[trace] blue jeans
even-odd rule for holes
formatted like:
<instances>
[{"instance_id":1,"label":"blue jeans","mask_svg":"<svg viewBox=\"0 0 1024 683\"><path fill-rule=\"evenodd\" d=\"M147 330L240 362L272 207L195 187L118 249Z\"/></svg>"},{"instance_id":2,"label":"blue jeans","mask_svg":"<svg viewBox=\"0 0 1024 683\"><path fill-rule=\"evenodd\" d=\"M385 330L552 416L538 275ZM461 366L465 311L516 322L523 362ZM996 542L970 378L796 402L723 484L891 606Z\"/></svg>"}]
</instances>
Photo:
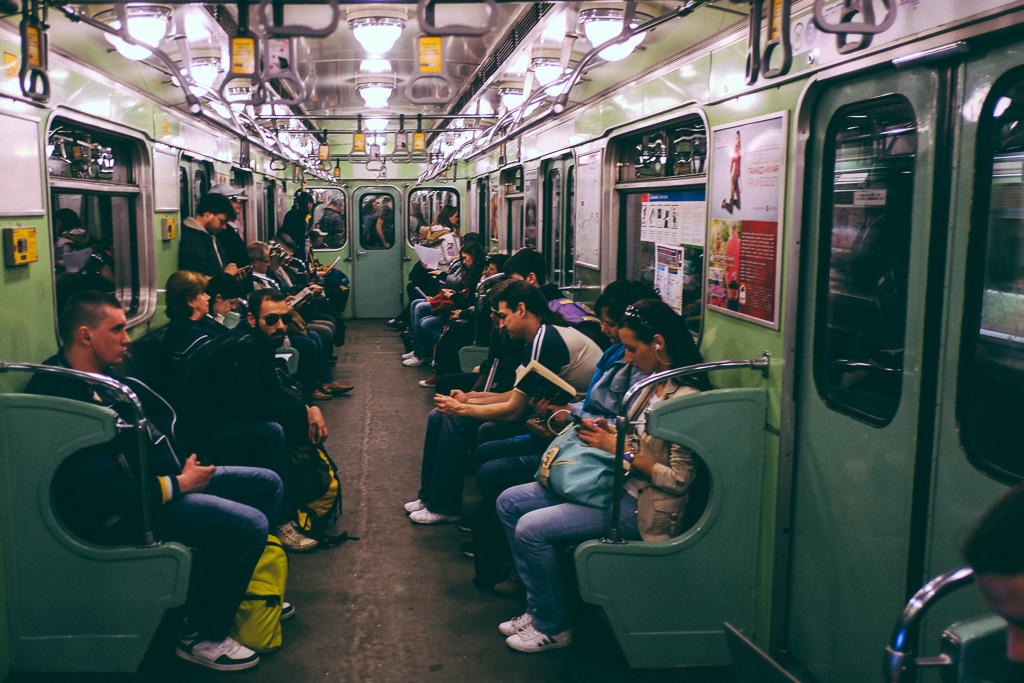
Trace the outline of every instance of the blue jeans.
<instances>
[{"instance_id":1,"label":"blue jeans","mask_svg":"<svg viewBox=\"0 0 1024 683\"><path fill-rule=\"evenodd\" d=\"M533 626L543 634L556 635L572 627L571 601L558 567L558 544L582 541L599 537L609 526L611 511L568 502L537 482L510 487L497 498L497 511L512 549L515 565L526 591L527 612L533 616ZM621 495L620 528L623 539L640 539L636 518L637 500L623 491Z\"/></svg>"},{"instance_id":2,"label":"blue jeans","mask_svg":"<svg viewBox=\"0 0 1024 683\"><path fill-rule=\"evenodd\" d=\"M237 418L232 418L223 423L209 435L203 451L204 457L208 458L215 464L234 465L269 469L278 475L282 482L282 503L279 517L268 519L272 529L288 521L297 507L292 499L289 478L289 462L284 429L275 422L245 422Z\"/></svg>"},{"instance_id":3,"label":"blue jeans","mask_svg":"<svg viewBox=\"0 0 1024 683\"><path fill-rule=\"evenodd\" d=\"M289 335L289 342L299 353L298 371L296 375L306 391L311 391L323 384L332 382L333 378L328 361L328 356L318 335L310 334L309 336Z\"/></svg>"},{"instance_id":4,"label":"blue jeans","mask_svg":"<svg viewBox=\"0 0 1024 683\"><path fill-rule=\"evenodd\" d=\"M177 541L200 550L190 597L189 622L203 639L222 640L227 636L237 610L267 541L269 519L276 519L280 514L282 487L280 479L271 471L259 468L233 467L218 467L205 491L185 494L158 508L153 515L153 526L157 538L166 541Z\"/></svg>"}]
</instances>

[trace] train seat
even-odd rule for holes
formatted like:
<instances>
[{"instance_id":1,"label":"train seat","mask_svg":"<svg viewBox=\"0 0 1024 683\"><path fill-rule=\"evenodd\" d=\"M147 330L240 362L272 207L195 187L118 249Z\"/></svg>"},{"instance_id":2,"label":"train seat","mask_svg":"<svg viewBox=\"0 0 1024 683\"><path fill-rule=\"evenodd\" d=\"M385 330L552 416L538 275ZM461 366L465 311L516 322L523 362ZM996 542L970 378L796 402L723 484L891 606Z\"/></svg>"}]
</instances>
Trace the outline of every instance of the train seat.
<instances>
[{"instance_id":1,"label":"train seat","mask_svg":"<svg viewBox=\"0 0 1024 683\"><path fill-rule=\"evenodd\" d=\"M767 391L759 388L738 388L709 391L672 399L653 406L646 425L652 435L687 446L700 456L708 486L707 501L697 520L683 533L669 541L610 544L593 539L576 548L575 559L580 595L585 602L599 606L631 668L653 668L727 665L730 659L722 624L727 621L748 633L753 630L762 488ZM694 501L697 511L701 501Z\"/></svg>"},{"instance_id":2,"label":"train seat","mask_svg":"<svg viewBox=\"0 0 1024 683\"><path fill-rule=\"evenodd\" d=\"M108 441L115 436L115 412L100 406L60 398L20 394L0 394L0 513L4 543L5 574L12 668L22 672L135 672L167 610L185 603L192 560L190 550L174 542L146 548L97 546L72 535L57 516L50 486L56 469L71 454L83 448Z\"/></svg>"},{"instance_id":3,"label":"train seat","mask_svg":"<svg viewBox=\"0 0 1024 683\"><path fill-rule=\"evenodd\" d=\"M487 360L489 351L489 347L481 346L466 346L459 349L459 358L461 371L465 373L471 372Z\"/></svg>"}]
</instances>

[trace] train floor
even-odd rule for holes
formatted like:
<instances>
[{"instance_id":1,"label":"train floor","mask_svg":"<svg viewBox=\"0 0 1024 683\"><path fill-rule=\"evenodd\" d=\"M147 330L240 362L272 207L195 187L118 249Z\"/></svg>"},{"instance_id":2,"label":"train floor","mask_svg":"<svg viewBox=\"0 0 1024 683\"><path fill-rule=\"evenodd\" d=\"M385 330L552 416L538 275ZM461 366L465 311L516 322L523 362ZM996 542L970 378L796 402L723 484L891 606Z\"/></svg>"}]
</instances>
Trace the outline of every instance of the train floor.
<instances>
[{"instance_id":1,"label":"train floor","mask_svg":"<svg viewBox=\"0 0 1024 683\"><path fill-rule=\"evenodd\" d=\"M426 369L404 367L399 361L403 349L397 334L376 320L348 321L348 333L335 374L339 380L357 385L352 393L321 405L331 434L325 446L340 467L344 497L343 528L360 539L308 555L290 555L287 598L297 606L297 615L283 626L284 645L278 652L264 656L258 668L235 674L217 673L180 660L173 655L177 616L168 617L140 670L135 675L13 675L7 683L90 683L96 681L215 681L225 677L249 683L488 681L572 682L579 681L677 681L685 683L723 683L731 679L729 669L631 671L598 613L581 604L574 642L569 648L528 655L508 649L496 625L523 612L523 602L477 591L472 585L473 563L459 554L459 546L470 537L453 525L423 526L411 524L401 505L416 497L425 419L432 405L432 392L416 384L431 373ZM467 481L467 501L476 498L471 476Z\"/></svg>"}]
</instances>

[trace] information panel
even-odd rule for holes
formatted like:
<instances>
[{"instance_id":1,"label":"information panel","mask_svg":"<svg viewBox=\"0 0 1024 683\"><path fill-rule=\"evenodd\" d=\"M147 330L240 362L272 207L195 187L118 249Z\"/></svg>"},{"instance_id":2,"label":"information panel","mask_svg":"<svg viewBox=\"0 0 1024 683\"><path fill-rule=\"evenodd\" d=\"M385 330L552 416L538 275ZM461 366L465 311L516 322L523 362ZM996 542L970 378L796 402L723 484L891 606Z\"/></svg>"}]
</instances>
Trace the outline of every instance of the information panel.
<instances>
[{"instance_id":1,"label":"information panel","mask_svg":"<svg viewBox=\"0 0 1024 683\"><path fill-rule=\"evenodd\" d=\"M707 271L706 304L713 309L777 329L781 270L781 207L784 195L786 156L787 122L786 112L766 116L713 129L711 172L709 183L710 220L707 240L709 261Z\"/></svg>"}]
</instances>

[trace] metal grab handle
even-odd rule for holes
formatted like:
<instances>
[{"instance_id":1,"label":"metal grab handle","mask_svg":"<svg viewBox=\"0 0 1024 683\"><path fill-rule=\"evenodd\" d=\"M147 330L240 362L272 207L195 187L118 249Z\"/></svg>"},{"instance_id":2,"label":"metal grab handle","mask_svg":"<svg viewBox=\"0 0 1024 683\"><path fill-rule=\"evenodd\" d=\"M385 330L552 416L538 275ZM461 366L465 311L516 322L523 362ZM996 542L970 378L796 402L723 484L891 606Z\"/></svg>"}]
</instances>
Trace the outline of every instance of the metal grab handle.
<instances>
[{"instance_id":1,"label":"metal grab handle","mask_svg":"<svg viewBox=\"0 0 1024 683\"><path fill-rule=\"evenodd\" d=\"M484 0L488 10L487 24L483 26L473 26L458 24L454 24L442 27L434 26L433 21L427 19L427 8L435 3L431 0L418 0L417 7L417 18L420 28L426 36L460 36L481 37L486 35L496 26L498 10L496 0Z\"/></svg>"},{"instance_id":2,"label":"metal grab handle","mask_svg":"<svg viewBox=\"0 0 1024 683\"><path fill-rule=\"evenodd\" d=\"M409 81L406 87L406 96L409 101L414 104L425 105L441 105L450 102L456 91L456 85L448 74L444 72L439 73L423 74L418 74ZM447 90L447 97L435 96L419 96L415 94L415 90L417 83L432 80L438 80L444 83Z\"/></svg>"},{"instance_id":3,"label":"metal grab handle","mask_svg":"<svg viewBox=\"0 0 1024 683\"><path fill-rule=\"evenodd\" d=\"M763 0L750 0L750 10L748 32L748 45L745 66L745 81L748 86L754 85L761 70L761 54L760 39L762 19Z\"/></svg>"},{"instance_id":4,"label":"metal grab handle","mask_svg":"<svg viewBox=\"0 0 1024 683\"><path fill-rule=\"evenodd\" d=\"M909 683L914 680L917 668L922 665L935 666L947 665L953 663L947 658L916 658L912 649L908 648L913 632L928 610L942 597L974 581L973 569L966 567L936 577L919 589L904 607L893 633L891 644L887 646L883 671L885 679L888 683Z\"/></svg>"},{"instance_id":5,"label":"metal grab handle","mask_svg":"<svg viewBox=\"0 0 1024 683\"><path fill-rule=\"evenodd\" d=\"M277 26L273 20L268 21L266 9L272 7L276 0L260 0L258 15L263 29L268 37L297 37L324 38L333 34L337 27L340 17L340 8L337 0L325 0L332 12L330 22L324 27L319 29L300 24Z\"/></svg>"},{"instance_id":6,"label":"metal grab handle","mask_svg":"<svg viewBox=\"0 0 1024 683\"><path fill-rule=\"evenodd\" d=\"M781 4L780 16L780 25L775 27L778 31L778 38L773 39L769 31L760 65L761 74L765 79L777 78L788 73L792 65L793 55L791 40L791 0L780 0ZM780 65L775 68L771 67L772 54L776 48L780 48L782 56ZM774 16L769 22L769 27L774 22Z\"/></svg>"},{"instance_id":7,"label":"metal grab handle","mask_svg":"<svg viewBox=\"0 0 1024 683\"><path fill-rule=\"evenodd\" d=\"M770 353L765 350L760 358L747 360L730 360L704 363L672 369L651 375L631 387L624 396L616 422L617 433L615 458L613 468L613 485L611 525L607 537L600 539L605 543L622 543L619 527L619 518L621 506L621 491L624 477L623 462L626 433L629 423L628 416L632 403L644 388L676 377L707 373L714 370L744 368L760 370L763 377L767 378L770 361Z\"/></svg>"},{"instance_id":8,"label":"metal grab handle","mask_svg":"<svg viewBox=\"0 0 1024 683\"><path fill-rule=\"evenodd\" d=\"M895 21L897 12L897 7L892 0L880 0L888 12L881 23L874 23L873 6L874 0L843 0L841 12L841 20L834 24L827 21L824 10L826 0L815 0L813 7L814 22L820 30L827 33L840 34L855 33L867 35L879 34L889 29ZM857 22L849 21L850 17L860 14L863 20Z\"/></svg>"},{"instance_id":9,"label":"metal grab handle","mask_svg":"<svg viewBox=\"0 0 1024 683\"><path fill-rule=\"evenodd\" d=\"M115 391L133 406L135 414L135 421L133 426L138 436L140 493L142 504L142 527L143 535L141 547L148 547L157 545L152 529L148 490L149 485L147 447L148 420L145 416L141 401L130 387L107 376L58 366L0 361L0 373L15 371L61 375L73 377L91 384L103 385Z\"/></svg>"}]
</instances>

